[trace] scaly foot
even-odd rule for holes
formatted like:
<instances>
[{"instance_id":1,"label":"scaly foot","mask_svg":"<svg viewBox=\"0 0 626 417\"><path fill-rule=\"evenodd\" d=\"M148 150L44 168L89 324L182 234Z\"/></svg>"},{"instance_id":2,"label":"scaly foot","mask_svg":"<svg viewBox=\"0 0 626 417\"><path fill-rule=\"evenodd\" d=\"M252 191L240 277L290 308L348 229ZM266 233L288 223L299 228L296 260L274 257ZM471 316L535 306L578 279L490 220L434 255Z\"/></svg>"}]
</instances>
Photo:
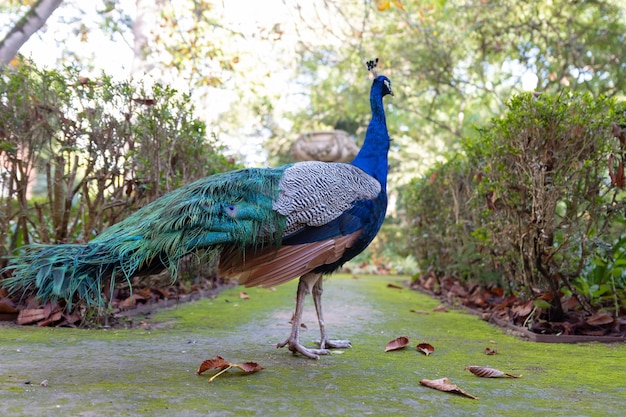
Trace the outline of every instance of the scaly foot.
<instances>
[{"instance_id":1,"label":"scaly foot","mask_svg":"<svg viewBox=\"0 0 626 417\"><path fill-rule=\"evenodd\" d=\"M315 342L320 346L320 349L344 349L351 348L351 342L348 340L326 340L322 342L318 341Z\"/></svg>"},{"instance_id":2,"label":"scaly foot","mask_svg":"<svg viewBox=\"0 0 626 417\"><path fill-rule=\"evenodd\" d=\"M330 350L324 348L318 349L311 349L307 348L302 345L296 340L287 339L286 341L277 344L276 348L281 348L287 346L290 351L294 354L299 353L306 357L317 360L322 355L329 355L331 354Z\"/></svg>"}]
</instances>

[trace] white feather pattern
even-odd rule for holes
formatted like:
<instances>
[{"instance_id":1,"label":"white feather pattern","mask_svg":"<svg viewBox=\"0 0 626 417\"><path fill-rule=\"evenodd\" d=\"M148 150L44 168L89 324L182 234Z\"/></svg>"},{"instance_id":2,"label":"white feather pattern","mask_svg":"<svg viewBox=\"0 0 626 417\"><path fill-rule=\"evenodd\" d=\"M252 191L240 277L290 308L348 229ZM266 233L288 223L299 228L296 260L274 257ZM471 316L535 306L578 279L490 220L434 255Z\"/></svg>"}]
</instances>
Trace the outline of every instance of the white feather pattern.
<instances>
[{"instance_id":1,"label":"white feather pattern","mask_svg":"<svg viewBox=\"0 0 626 417\"><path fill-rule=\"evenodd\" d=\"M307 226L323 226L338 217L344 212L350 209L355 201L373 199L377 197L381 190L381 186L378 181L360 169L350 164L309 161L297 163L286 169L279 184L280 192L278 199L273 203L273 209L288 218L284 236Z\"/></svg>"}]
</instances>

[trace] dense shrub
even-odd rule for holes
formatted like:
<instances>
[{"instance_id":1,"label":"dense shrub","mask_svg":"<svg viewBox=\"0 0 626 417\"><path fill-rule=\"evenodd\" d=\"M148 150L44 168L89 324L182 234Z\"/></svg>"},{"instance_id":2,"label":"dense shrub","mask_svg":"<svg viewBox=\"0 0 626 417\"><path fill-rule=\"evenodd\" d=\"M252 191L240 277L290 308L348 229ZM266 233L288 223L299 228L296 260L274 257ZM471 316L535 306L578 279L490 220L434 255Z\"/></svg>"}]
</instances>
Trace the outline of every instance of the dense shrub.
<instances>
[{"instance_id":1,"label":"dense shrub","mask_svg":"<svg viewBox=\"0 0 626 417\"><path fill-rule=\"evenodd\" d=\"M27 62L17 68L3 68L0 77L0 254L5 255L21 245L34 242L53 243L88 241L97 233L170 190L201 177L233 168L233 163L223 157L215 140L207 137L205 124L193 116L193 108L188 97L164 86L156 85L149 94L127 82L116 82L104 75L97 79L83 78L72 67L60 71L38 69Z\"/></svg>"},{"instance_id":2,"label":"dense shrub","mask_svg":"<svg viewBox=\"0 0 626 417\"><path fill-rule=\"evenodd\" d=\"M573 93L555 96L524 94L515 97L509 102L507 114L480 131L476 139L466 141L461 152L423 178L412 183L404 203L409 217L416 221L412 230L412 241L422 268L435 268L439 273L474 279L497 279L511 289L520 289L529 293L534 289L553 294L553 313L556 320L562 313L558 294L564 288L576 295L584 306L590 309L588 297L580 292L574 284L585 271L600 242L612 242L620 238L616 220L624 218L623 161L626 145L621 130L615 127L621 118L611 100Z\"/></svg>"}]
</instances>

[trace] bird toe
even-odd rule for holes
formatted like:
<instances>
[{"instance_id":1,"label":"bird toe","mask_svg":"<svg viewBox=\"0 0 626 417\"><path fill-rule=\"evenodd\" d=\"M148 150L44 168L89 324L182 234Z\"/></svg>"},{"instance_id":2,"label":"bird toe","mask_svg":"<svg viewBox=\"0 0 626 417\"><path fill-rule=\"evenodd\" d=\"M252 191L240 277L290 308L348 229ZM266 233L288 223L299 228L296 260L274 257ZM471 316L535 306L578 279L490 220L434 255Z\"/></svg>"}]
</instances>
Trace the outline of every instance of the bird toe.
<instances>
[{"instance_id":1,"label":"bird toe","mask_svg":"<svg viewBox=\"0 0 626 417\"><path fill-rule=\"evenodd\" d=\"M323 342L317 341L316 344L321 347L319 348L326 349L344 349L351 348L352 346L350 341L348 340L325 340L323 344L321 343Z\"/></svg>"},{"instance_id":2,"label":"bird toe","mask_svg":"<svg viewBox=\"0 0 626 417\"><path fill-rule=\"evenodd\" d=\"M308 358L317 360L322 355L329 355L331 354L330 350L324 348L316 349L310 349L305 347L297 341L291 340L287 340L284 342L277 344L277 348L281 348L287 346L288 348L294 355L298 353Z\"/></svg>"}]
</instances>

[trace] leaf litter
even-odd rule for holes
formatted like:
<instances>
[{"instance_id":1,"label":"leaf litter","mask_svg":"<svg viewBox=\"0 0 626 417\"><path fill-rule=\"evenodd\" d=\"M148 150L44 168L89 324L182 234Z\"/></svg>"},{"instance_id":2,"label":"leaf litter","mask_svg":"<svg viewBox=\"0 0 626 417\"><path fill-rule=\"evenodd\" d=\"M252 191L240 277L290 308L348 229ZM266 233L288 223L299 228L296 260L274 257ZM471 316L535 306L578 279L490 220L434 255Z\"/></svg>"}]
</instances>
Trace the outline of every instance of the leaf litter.
<instances>
[{"instance_id":1,"label":"leaf litter","mask_svg":"<svg viewBox=\"0 0 626 417\"><path fill-rule=\"evenodd\" d=\"M499 378L503 377L514 378L521 378L523 375L517 375L506 373L497 369L488 367L480 366L467 366L464 368L477 376L485 378Z\"/></svg>"},{"instance_id":2,"label":"leaf litter","mask_svg":"<svg viewBox=\"0 0 626 417\"><path fill-rule=\"evenodd\" d=\"M241 364L232 363L217 355L212 359L208 359L202 362L197 371L198 376L208 370L214 370L219 369L220 371L211 377L208 382L210 383L220 375L232 368L237 368L246 373L253 373L265 369L256 362L245 362Z\"/></svg>"},{"instance_id":3,"label":"leaf litter","mask_svg":"<svg viewBox=\"0 0 626 417\"><path fill-rule=\"evenodd\" d=\"M391 341L386 345L385 352L393 351L402 349L409 345L410 342L408 337L404 336L401 336Z\"/></svg>"},{"instance_id":4,"label":"leaf litter","mask_svg":"<svg viewBox=\"0 0 626 417\"><path fill-rule=\"evenodd\" d=\"M427 356L428 356L433 353L434 353L435 350L433 346L428 343L421 343L416 346L416 348L417 350L423 353Z\"/></svg>"},{"instance_id":5,"label":"leaf litter","mask_svg":"<svg viewBox=\"0 0 626 417\"><path fill-rule=\"evenodd\" d=\"M424 385L424 386L444 392L447 392L463 396L469 398L473 399L478 400L479 398L467 392L451 382L447 377L436 379L437 380L421 379L420 384Z\"/></svg>"}]
</instances>

